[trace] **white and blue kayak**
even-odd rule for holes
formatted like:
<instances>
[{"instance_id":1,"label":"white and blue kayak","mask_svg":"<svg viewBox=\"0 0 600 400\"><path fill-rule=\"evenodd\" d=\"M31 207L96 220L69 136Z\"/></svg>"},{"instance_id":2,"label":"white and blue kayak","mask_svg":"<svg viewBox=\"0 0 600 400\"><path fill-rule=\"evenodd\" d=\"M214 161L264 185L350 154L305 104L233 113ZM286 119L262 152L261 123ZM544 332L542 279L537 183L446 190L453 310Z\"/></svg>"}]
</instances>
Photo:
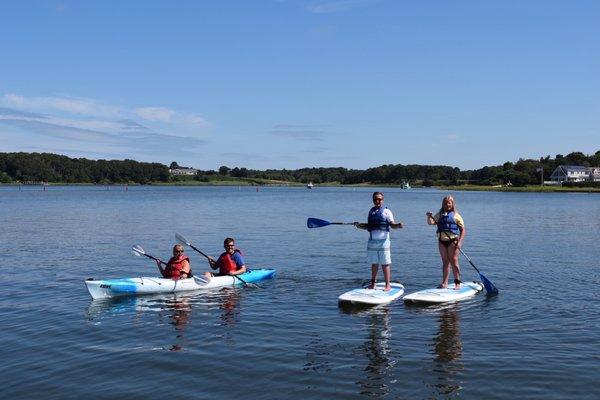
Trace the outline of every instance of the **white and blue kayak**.
<instances>
[{"instance_id":1,"label":"white and blue kayak","mask_svg":"<svg viewBox=\"0 0 600 400\"><path fill-rule=\"evenodd\" d=\"M374 289L360 288L354 289L340 295L338 299L340 303L345 303L369 305L380 305L389 303L403 295L404 291L404 287L403 284L391 282L391 291L384 291L385 283L381 282L376 284Z\"/></svg>"},{"instance_id":2,"label":"white and blue kayak","mask_svg":"<svg viewBox=\"0 0 600 400\"><path fill-rule=\"evenodd\" d=\"M483 290L482 284L475 282L462 282L459 289L453 289L455 287L426 289L413 293L407 295L403 298L404 302L411 303L429 303L433 304L440 303L454 302L470 298Z\"/></svg>"},{"instance_id":3,"label":"white and blue kayak","mask_svg":"<svg viewBox=\"0 0 600 400\"><path fill-rule=\"evenodd\" d=\"M209 279L203 276L196 276L192 278L176 280L156 277L142 277L100 280L89 279L85 281L86 286L90 294L93 299L102 299L126 296L132 296L145 294L164 293L171 293L189 291L210 289L228 286L239 286L273 278L275 273L275 269L253 269L237 276L228 275L226 276L216 276Z\"/></svg>"}]
</instances>

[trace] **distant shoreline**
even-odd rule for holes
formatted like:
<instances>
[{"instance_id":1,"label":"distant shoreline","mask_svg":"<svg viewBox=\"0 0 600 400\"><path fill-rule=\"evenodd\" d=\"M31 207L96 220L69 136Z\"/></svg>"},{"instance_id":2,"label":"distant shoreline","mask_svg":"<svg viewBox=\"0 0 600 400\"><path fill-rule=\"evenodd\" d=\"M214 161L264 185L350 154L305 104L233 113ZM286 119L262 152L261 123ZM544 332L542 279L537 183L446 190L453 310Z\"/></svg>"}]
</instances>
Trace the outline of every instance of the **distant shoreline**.
<instances>
[{"instance_id":1,"label":"distant shoreline","mask_svg":"<svg viewBox=\"0 0 600 400\"><path fill-rule=\"evenodd\" d=\"M201 186L237 186L260 187L306 187L305 183L278 181L265 181L261 182L241 180L229 180L205 182L191 181L171 182L152 182L147 184L133 183L60 183L55 182L47 183L0 183L0 186L114 186L118 186L123 187L130 186L134 187L139 186L180 186L184 187ZM439 186L424 187L422 186L414 186L410 189L402 189L408 191L424 188L431 188L443 191L475 191L498 192L527 192L550 193L600 193L600 188L586 187L576 188L578 187L546 186L532 185L521 187L512 186L508 187L473 185L443 185ZM308 190L318 190L319 187L378 187L401 188L401 185L389 184L359 184L347 185L331 182L332 183L316 184L313 188Z\"/></svg>"}]
</instances>

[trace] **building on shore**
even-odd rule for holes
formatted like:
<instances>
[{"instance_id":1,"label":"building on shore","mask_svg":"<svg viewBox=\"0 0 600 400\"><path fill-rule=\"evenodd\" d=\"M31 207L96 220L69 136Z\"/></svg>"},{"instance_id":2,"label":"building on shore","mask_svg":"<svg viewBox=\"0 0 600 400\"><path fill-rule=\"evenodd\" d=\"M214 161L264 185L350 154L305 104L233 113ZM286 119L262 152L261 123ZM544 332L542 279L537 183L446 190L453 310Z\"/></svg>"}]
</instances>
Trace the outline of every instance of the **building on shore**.
<instances>
[{"instance_id":1,"label":"building on shore","mask_svg":"<svg viewBox=\"0 0 600 400\"><path fill-rule=\"evenodd\" d=\"M172 175L180 175L178 176L185 175L197 175L195 174L199 171L198 170L193 168L187 167L183 167L179 166L181 167L169 169L169 173Z\"/></svg>"},{"instance_id":2,"label":"building on shore","mask_svg":"<svg viewBox=\"0 0 600 400\"><path fill-rule=\"evenodd\" d=\"M552 173L550 178L551 182L555 182L559 183L566 182L571 182L600 181L600 167L592 167L576 166L560 165Z\"/></svg>"}]
</instances>

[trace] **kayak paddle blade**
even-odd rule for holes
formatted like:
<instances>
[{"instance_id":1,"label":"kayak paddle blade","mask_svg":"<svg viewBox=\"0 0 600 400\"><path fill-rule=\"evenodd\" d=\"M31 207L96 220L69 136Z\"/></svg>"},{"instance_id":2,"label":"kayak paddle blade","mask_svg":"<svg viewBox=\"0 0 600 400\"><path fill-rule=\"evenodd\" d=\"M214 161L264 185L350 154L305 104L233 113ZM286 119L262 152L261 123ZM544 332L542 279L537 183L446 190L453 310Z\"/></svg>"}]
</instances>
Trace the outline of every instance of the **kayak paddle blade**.
<instances>
[{"instance_id":1,"label":"kayak paddle blade","mask_svg":"<svg viewBox=\"0 0 600 400\"><path fill-rule=\"evenodd\" d=\"M175 233L175 236L177 240L183 244L190 246L191 244L188 240L179 233Z\"/></svg>"},{"instance_id":2,"label":"kayak paddle blade","mask_svg":"<svg viewBox=\"0 0 600 400\"><path fill-rule=\"evenodd\" d=\"M132 248L132 251L134 255L138 256L145 255L145 252L142 247L138 245L134 245Z\"/></svg>"}]
</instances>

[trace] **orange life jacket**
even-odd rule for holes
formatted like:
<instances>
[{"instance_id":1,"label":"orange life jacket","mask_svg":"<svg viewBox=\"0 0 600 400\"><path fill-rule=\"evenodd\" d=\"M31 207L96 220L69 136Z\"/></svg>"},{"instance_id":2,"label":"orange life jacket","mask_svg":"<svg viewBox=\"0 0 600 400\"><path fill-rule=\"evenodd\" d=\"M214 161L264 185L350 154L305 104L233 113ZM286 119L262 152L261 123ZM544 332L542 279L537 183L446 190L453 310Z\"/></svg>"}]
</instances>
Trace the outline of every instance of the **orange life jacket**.
<instances>
[{"instance_id":1,"label":"orange life jacket","mask_svg":"<svg viewBox=\"0 0 600 400\"><path fill-rule=\"evenodd\" d=\"M168 262L164 272L164 277L176 280L180 279L183 271L183 262L186 261L189 263L189 258L186 256L181 256L179 257L172 257ZM191 267L189 272L187 272L187 276L191 275Z\"/></svg>"},{"instance_id":2,"label":"orange life jacket","mask_svg":"<svg viewBox=\"0 0 600 400\"><path fill-rule=\"evenodd\" d=\"M218 257L217 264L219 267L219 275L228 275L234 272L238 269L237 265L232 256L229 253L225 252ZM236 248L235 252L240 252Z\"/></svg>"}]
</instances>

